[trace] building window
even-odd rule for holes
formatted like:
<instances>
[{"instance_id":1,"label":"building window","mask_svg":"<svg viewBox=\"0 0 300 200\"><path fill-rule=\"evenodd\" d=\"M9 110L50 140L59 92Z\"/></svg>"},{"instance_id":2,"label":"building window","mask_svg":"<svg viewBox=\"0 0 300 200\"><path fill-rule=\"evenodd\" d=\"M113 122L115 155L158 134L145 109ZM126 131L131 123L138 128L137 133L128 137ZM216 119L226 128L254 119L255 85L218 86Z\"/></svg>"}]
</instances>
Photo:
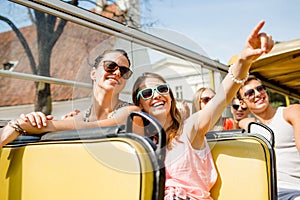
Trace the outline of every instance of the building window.
<instances>
[{"instance_id":1,"label":"building window","mask_svg":"<svg viewBox=\"0 0 300 200\"><path fill-rule=\"evenodd\" d=\"M6 62L8 63L3 63L3 69L6 70L10 70L14 65L12 63Z\"/></svg>"},{"instance_id":2,"label":"building window","mask_svg":"<svg viewBox=\"0 0 300 200\"><path fill-rule=\"evenodd\" d=\"M13 71L13 70L16 66L18 63L18 61L8 61L10 62L3 63L3 68L4 70Z\"/></svg>"},{"instance_id":3,"label":"building window","mask_svg":"<svg viewBox=\"0 0 300 200\"><path fill-rule=\"evenodd\" d=\"M182 86L177 86L175 87L176 99L183 99L183 95Z\"/></svg>"}]
</instances>

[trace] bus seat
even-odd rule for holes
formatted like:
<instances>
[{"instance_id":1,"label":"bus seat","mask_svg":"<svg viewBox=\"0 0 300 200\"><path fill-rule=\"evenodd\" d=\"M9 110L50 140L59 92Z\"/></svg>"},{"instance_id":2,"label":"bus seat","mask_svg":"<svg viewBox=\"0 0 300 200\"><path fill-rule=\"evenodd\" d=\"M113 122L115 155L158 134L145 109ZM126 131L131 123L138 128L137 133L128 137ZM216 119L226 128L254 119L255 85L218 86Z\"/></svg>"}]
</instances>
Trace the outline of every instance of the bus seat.
<instances>
[{"instance_id":1,"label":"bus seat","mask_svg":"<svg viewBox=\"0 0 300 200\"><path fill-rule=\"evenodd\" d=\"M164 157L165 137L165 133L158 131L161 139L155 150L144 136L124 131L119 132L119 127L100 127L102 128L86 129L53 133L48 133L40 137L23 136L15 141L3 147L0 151L0 200L16 199L29 200L52 199L70 199L74 200L91 199L123 199L154 200L163 199L165 175L164 170ZM161 125L154 125L156 127L161 130Z\"/></svg>"},{"instance_id":2,"label":"bus seat","mask_svg":"<svg viewBox=\"0 0 300 200\"><path fill-rule=\"evenodd\" d=\"M277 193L275 160L274 151L272 148L270 143L264 138L259 135L253 134L247 134L243 133L239 134L235 133L231 134L214 133L214 137L209 137L208 141L218 174L218 178L216 183L210 192L214 200L241 200L239 199L247 200L265 200L267 199L272 200L277 199Z\"/></svg>"},{"instance_id":3,"label":"bus seat","mask_svg":"<svg viewBox=\"0 0 300 200\"><path fill-rule=\"evenodd\" d=\"M0 152L0 163L1 168L0 175L0 199L70 199L152 199L153 184L155 180L156 172L153 168L153 160L154 156L151 156L151 147L145 147L149 145L147 141L141 142L145 139L137 139L135 135L130 138L124 137L97 139L86 141L79 140L73 141L61 141L30 143L25 146L19 146L15 147L11 145L4 147Z\"/></svg>"}]
</instances>

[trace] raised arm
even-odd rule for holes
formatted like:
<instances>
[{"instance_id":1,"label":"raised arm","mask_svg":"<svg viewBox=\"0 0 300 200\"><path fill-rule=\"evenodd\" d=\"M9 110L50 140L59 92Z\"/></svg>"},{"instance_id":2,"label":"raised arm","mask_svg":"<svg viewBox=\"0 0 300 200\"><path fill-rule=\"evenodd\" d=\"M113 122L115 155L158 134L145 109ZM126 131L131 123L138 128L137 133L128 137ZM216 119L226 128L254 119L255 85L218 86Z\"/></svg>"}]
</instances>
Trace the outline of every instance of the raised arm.
<instances>
[{"instance_id":1,"label":"raised arm","mask_svg":"<svg viewBox=\"0 0 300 200\"><path fill-rule=\"evenodd\" d=\"M209 102L205 108L197 113L193 116L194 120L194 124L192 133L190 137L191 142L194 148L199 148L203 144L203 140L207 131L211 129L217 121L238 90L242 82L246 80L248 75L251 64L260 56L264 53L268 53L274 45L274 43L271 36L260 32L265 22L261 21L253 30L247 39L245 47L239 55L236 63L229 68L228 73L222 82L221 86L216 92L216 96Z\"/></svg>"}]
</instances>

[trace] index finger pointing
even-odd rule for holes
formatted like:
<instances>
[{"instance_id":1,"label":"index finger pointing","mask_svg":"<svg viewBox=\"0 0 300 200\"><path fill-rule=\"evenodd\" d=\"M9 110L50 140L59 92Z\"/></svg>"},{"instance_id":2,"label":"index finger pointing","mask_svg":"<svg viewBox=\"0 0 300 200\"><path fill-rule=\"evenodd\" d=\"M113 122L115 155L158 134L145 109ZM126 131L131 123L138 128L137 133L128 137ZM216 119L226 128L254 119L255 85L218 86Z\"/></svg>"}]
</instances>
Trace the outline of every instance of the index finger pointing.
<instances>
[{"instance_id":1,"label":"index finger pointing","mask_svg":"<svg viewBox=\"0 0 300 200\"><path fill-rule=\"evenodd\" d=\"M260 30L261 30L265 23L265 21L263 20L258 23L258 24L253 30L251 34L251 36L258 35Z\"/></svg>"}]
</instances>

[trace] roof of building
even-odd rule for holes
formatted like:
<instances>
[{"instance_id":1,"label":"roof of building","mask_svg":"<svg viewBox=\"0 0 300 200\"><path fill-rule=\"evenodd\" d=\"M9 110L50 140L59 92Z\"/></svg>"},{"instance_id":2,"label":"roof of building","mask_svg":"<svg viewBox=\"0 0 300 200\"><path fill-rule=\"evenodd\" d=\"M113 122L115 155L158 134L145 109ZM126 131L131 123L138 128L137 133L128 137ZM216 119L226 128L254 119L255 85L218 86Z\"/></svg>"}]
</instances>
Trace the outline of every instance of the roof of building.
<instances>
[{"instance_id":1,"label":"roof of building","mask_svg":"<svg viewBox=\"0 0 300 200\"><path fill-rule=\"evenodd\" d=\"M53 48L51 58L50 76L53 77L68 80L73 80L81 82L91 83L89 75L90 67L97 54L101 53L104 47L98 47L105 42L105 48L111 47L114 40L108 35L79 25L69 22L65 26L63 33ZM35 87L34 82L30 81L9 78L7 77L0 77L0 91L1 95L0 102L0 106L30 104L34 103L35 95ZM24 49L13 31L9 31L0 33L0 62L4 65L15 61L16 65L12 71L32 74L28 58ZM59 101L88 96L91 91L86 89L79 89L72 87L51 84L51 95L53 101ZM38 63L37 46L37 39L34 25L20 28L21 33L23 34L34 56L36 64ZM118 11L116 5L111 4L100 14L105 16L114 18L113 13ZM117 20L121 20L119 12L117 14Z\"/></svg>"}]
</instances>

